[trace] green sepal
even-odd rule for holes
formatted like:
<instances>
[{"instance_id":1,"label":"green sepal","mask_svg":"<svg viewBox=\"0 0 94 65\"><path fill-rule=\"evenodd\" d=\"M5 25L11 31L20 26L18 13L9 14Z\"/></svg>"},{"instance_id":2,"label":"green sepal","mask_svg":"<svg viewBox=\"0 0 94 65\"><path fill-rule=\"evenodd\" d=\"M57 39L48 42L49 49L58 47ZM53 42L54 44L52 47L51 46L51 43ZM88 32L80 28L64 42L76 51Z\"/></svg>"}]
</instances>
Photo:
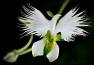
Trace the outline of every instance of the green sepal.
<instances>
[{"instance_id":1,"label":"green sepal","mask_svg":"<svg viewBox=\"0 0 94 65\"><path fill-rule=\"evenodd\" d=\"M58 41L63 41L62 36L61 38L61 34L57 34L55 37L55 40Z\"/></svg>"}]
</instances>

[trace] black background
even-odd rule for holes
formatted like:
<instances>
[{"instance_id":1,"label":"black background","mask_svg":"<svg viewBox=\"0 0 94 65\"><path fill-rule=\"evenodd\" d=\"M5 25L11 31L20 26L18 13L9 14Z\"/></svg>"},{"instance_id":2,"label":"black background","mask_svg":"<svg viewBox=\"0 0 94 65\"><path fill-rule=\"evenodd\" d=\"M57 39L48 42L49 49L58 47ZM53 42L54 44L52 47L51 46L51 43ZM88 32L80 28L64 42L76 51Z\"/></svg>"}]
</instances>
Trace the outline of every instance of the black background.
<instances>
[{"instance_id":1,"label":"black background","mask_svg":"<svg viewBox=\"0 0 94 65\"><path fill-rule=\"evenodd\" d=\"M21 39L20 38L19 34L21 33L21 32L17 26L19 25L17 23L19 22L17 18L21 16L21 15L20 11L22 10L22 6L24 5L28 5L26 4L29 3L33 6L40 10L48 19L52 19L51 18L47 16L46 11L50 10L55 14L56 14L63 1L64 0L16 0L12 1L8 0L9 1L4 0L0 2L1 3L0 12L1 10L0 14L1 18L0 22L1 30L0 28L1 32L0 30L1 33L0 38L1 36L0 45L0 65L9 65L7 64L12 65L40 65L38 64L43 65L49 65L47 64L52 65L93 65L94 63L94 40L93 42L94 38L93 39L94 35L94 0L70 0L70 2L63 12L62 15L66 15L64 14L66 13L73 7L77 6L77 5L79 6L81 11L84 10L86 10L86 13L89 18L91 23L91 27L86 29L90 34L85 38L81 37L77 37L75 41L76 42L69 42L71 43L65 42L58 42L58 43L60 47L60 54L58 60L54 61L56 62L49 63L47 59L48 58L42 57L38 57L34 58L32 57L32 53L27 54L19 57L17 61L18 62L13 63L9 63L3 60L3 58L5 55L5 54L14 49L16 49L20 48L25 45L29 38L30 37L25 37ZM34 37L35 41L39 39L39 37ZM66 46L67 44L67 48Z\"/></svg>"}]
</instances>

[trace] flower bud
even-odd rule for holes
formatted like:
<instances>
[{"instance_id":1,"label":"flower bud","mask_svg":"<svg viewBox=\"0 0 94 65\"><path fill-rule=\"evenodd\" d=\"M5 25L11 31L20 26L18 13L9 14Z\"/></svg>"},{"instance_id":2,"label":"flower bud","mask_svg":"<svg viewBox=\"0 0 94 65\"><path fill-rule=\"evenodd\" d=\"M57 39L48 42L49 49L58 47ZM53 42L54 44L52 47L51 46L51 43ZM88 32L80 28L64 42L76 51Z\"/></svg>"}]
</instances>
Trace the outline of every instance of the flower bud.
<instances>
[{"instance_id":1,"label":"flower bud","mask_svg":"<svg viewBox=\"0 0 94 65\"><path fill-rule=\"evenodd\" d=\"M14 51L13 51L11 52L10 52L7 54L6 55L4 58L4 60L11 63L16 62L17 59L19 55Z\"/></svg>"}]
</instances>

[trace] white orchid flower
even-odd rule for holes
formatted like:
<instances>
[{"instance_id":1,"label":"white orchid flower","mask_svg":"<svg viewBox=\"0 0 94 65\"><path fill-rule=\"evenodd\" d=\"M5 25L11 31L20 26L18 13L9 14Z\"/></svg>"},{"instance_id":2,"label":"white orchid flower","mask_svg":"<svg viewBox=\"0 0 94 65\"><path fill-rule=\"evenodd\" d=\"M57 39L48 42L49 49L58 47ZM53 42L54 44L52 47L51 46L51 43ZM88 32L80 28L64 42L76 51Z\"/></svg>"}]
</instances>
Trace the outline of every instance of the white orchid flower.
<instances>
[{"instance_id":1,"label":"white orchid flower","mask_svg":"<svg viewBox=\"0 0 94 65\"><path fill-rule=\"evenodd\" d=\"M71 9L66 15L62 17L62 15L61 14L64 9L69 2L71 0L65 0L65 2L61 5L60 9L56 15L54 15L51 11L47 11L47 14L53 19L49 20L37 9L29 5L29 7L28 8L24 6L23 7L26 13L24 13L22 12L23 17L21 17L20 16L19 21L23 23L22 31L23 29L24 31L23 35L24 33L25 35L23 37L26 35L30 35L30 38L26 45L19 49L14 49L16 50L12 51L5 55L3 59L8 62L12 63L17 61L17 58L21 55L23 55L32 51L32 53L33 57L45 55L48 58L49 62L53 62L54 61L58 58L59 54L59 47L57 43L55 42L58 41L66 41L68 42L73 41L75 40L75 36L80 36L78 35L86 36L86 33L89 33L87 32L83 29L80 27L90 26L84 21L87 21L87 17L86 19L85 16L83 12L81 12L77 14L77 11L80 9L75 8ZM29 48L30 45L33 39L33 34L38 36L42 37L42 39L38 41L34 42L34 44ZM60 34L57 33L62 33Z\"/></svg>"},{"instance_id":2,"label":"white orchid flower","mask_svg":"<svg viewBox=\"0 0 94 65\"><path fill-rule=\"evenodd\" d=\"M32 47L32 53L34 57L39 56L41 56L45 54L46 51L46 56L50 62L52 62L56 60L58 58L59 54L59 47L57 43L56 44L57 39L56 41L56 35L59 33L61 33L61 38L65 41L69 42L70 41L74 41L75 37L76 36L83 35L81 36L86 36L86 34L87 32L81 28L79 27L84 27L89 25L85 22L88 19L83 17L85 17L85 16L83 12L81 12L77 14L76 14L78 10L77 8L74 8L69 11L65 16L61 17L62 16L61 14L57 14L53 16L51 20L49 20L37 9L33 7L32 6L28 8L24 6L23 5L24 11L25 9L26 14L23 13L24 18L23 16L22 18L21 16L20 21L26 21L28 24L27 23L25 27L23 27L23 30L25 30L26 35L32 34L36 34L35 35L43 37L44 38L34 43Z\"/></svg>"}]
</instances>

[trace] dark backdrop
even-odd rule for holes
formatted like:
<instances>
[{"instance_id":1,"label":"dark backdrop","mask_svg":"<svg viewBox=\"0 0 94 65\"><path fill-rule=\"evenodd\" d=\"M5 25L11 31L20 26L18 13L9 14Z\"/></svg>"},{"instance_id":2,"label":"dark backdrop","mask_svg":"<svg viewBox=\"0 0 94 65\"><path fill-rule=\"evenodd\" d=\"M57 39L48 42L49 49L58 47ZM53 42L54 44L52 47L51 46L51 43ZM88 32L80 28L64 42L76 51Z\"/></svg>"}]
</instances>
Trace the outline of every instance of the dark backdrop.
<instances>
[{"instance_id":1,"label":"dark backdrop","mask_svg":"<svg viewBox=\"0 0 94 65\"><path fill-rule=\"evenodd\" d=\"M21 32L17 26L18 26L18 22L19 22L17 18L22 15L21 14L20 12L22 9L22 5L27 5L27 3L31 3L31 5L35 7L41 11L48 19L52 19L51 18L47 16L46 12L47 10L51 10L54 14L56 14L63 1L64 0L16 0L12 1L8 0L9 1L4 0L0 2L1 4L0 14L1 18L0 19L1 19L0 23L1 28L0 43L0 65L9 65L7 64L12 65L35 65L33 64L38 65L93 65L94 63L94 40L93 42L94 38L93 39L94 35L94 0L70 0L70 2L63 12L62 15L66 15L64 14L67 13L71 8L77 6L77 4L80 8L80 11L85 10L86 10L86 13L90 20L89 20L91 23L91 27L84 29L87 30L90 34L85 38L81 37L77 37L75 41L73 42L67 43L69 42L56 42L59 44L60 50L60 54L58 60L54 61L56 62L49 63L47 59L48 58L43 57L39 57L33 58L31 53L29 53L25 55L19 57L17 61L17 62L10 64L12 63L7 63L7 62L3 60L3 58L5 55L5 54L14 49L16 49L20 48L25 45L29 38L29 36L25 37L21 39L19 38L22 37L18 35L21 33ZM34 41L36 41L40 38L35 36L34 39Z\"/></svg>"}]
</instances>

